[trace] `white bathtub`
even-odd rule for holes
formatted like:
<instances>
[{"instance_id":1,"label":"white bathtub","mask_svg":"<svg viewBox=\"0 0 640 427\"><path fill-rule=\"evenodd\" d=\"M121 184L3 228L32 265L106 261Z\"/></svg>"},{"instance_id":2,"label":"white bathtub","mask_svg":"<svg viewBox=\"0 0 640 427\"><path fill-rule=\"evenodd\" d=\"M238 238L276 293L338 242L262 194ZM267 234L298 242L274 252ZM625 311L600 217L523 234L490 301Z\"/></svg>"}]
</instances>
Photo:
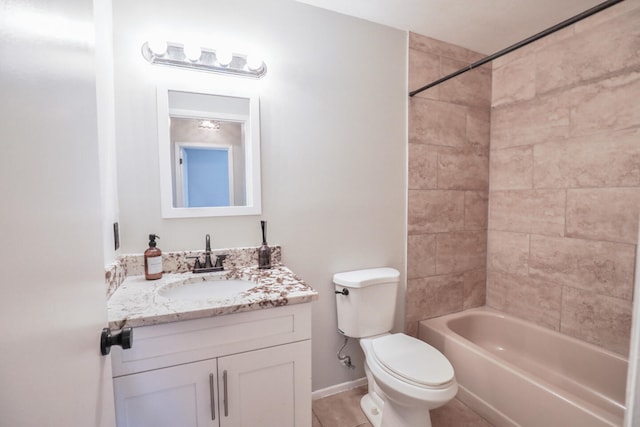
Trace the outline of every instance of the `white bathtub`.
<instances>
[{"instance_id":1,"label":"white bathtub","mask_svg":"<svg viewBox=\"0 0 640 427\"><path fill-rule=\"evenodd\" d=\"M497 427L508 426L537 427L578 427L621 426L623 422L627 365L627 359L614 353L486 307L483 307L419 322L419 338L439 349L452 363L459 386L458 398Z\"/></svg>"}]
</instances>

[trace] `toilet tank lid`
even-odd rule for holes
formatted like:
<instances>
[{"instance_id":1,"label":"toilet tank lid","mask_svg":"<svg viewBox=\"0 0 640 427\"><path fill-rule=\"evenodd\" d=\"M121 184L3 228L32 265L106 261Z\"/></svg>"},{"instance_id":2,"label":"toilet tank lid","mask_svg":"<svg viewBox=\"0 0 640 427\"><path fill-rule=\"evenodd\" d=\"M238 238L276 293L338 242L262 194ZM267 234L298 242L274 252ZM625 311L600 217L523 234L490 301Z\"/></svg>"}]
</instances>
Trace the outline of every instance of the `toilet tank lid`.
<instances>
[{"instance_id":1,"label":"toilet tank lid","mask_svg":"<svg viewBox=\"0 0 640 427\"><path fill-rule=\"evenodd\" d=\"M358 288L384 283L395 282L399 280L399 271L393 268L383 267L344 272L334 274L333 281L335 284L347 287Z\"/></svg>"}]
</instances>

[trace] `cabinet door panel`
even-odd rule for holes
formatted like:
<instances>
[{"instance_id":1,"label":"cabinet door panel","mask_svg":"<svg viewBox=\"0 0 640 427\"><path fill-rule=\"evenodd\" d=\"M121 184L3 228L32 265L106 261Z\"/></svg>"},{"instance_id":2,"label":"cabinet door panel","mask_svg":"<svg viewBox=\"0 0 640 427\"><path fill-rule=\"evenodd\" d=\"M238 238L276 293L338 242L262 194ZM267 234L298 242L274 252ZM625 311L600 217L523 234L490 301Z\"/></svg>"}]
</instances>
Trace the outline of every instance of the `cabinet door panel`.
<instances>
[{"instance_id":1,"label":"cabinet door panel","mask_svg":"<svg viewBox=\"0 0 640 427\"><path fill-rule=\"evenodd\" d=\"M221 358L218 360L220 400L221 418L221 427L307 427L311 425L311 393L310 340L254 351ZM224 412L224 386L223 375L226 370L227 378L228 416Z\"/></svg>"},{"instance_id":2,"label":"cabinet door panel","mask_svg":"<svg viewBox=\"0 0 640 427\"><path fill-rule=\"evenodd\" d=\"M213 426L217 425L218 411L216 406L216 421L212 420L212 413L209 374L216 374L216 359L182 365L115 378L114 383L117 427L194 427Z\"/></svg>"}]
</instances>

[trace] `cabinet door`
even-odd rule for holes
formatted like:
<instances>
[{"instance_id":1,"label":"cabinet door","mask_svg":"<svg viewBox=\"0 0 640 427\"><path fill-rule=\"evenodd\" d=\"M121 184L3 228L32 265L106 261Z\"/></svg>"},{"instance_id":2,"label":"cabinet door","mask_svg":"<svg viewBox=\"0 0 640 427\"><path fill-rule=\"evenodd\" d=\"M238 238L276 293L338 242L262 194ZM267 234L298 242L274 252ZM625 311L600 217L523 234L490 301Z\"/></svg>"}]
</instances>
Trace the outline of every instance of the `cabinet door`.
<instances>
[{"instance_id":1,"label":"cabinet door","mask_svg":"<svg viewBox=\"0 0 640 427\"><path fill-rule=\"evenodd\" d=\"M221 418L220 416L220 427L311 427L311 342L307 340L300 342L219 358L218 363ZM226 404L225 401L225 382L226 384Z\"/></svg>"},{"instance_id":2,"label":"cabinet door","mask_svg":"<svg viewBox=\"0 0 640 427\"><path fill-rule=\"evenodd\" d=\"M202 361L125 376L114 379L114 389L117 427L190 427L217 426L219 415L216 403L212 398L214 392L217 399L217 378L211 377L216 375L216 359Z\"/></svg>"}]
</instances>

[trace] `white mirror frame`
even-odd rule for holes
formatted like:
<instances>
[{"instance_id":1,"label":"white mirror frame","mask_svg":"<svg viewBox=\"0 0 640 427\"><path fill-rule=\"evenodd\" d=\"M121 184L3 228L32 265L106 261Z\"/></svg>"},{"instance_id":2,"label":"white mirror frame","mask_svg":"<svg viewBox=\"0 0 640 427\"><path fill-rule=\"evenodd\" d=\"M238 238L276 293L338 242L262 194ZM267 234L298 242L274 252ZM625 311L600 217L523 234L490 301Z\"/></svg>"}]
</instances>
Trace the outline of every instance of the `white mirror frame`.
<instances>
[{"instance_id":1,"label":"white mirror frame","mask_svg":"<svg viewBox=\"0 0 640 427\"><path fill-rule=\"evenodd\" d=\"M171 85L170 87L164 86L157 86L157 115L161 201L161 212L163 218L178 218L250 215L261 215L260 135L259 106L259 99L257 95L235 90L215 90L215 93L203 90L200 88L187 85ZM244 98L249 100L249 119L245 126L245 162L246 196L246 205L240 206L207 207L178 208L173 206L173 187L171 146L170 125L169 91L188 92L209 95Z\"/></svg>"}]
</instances>

